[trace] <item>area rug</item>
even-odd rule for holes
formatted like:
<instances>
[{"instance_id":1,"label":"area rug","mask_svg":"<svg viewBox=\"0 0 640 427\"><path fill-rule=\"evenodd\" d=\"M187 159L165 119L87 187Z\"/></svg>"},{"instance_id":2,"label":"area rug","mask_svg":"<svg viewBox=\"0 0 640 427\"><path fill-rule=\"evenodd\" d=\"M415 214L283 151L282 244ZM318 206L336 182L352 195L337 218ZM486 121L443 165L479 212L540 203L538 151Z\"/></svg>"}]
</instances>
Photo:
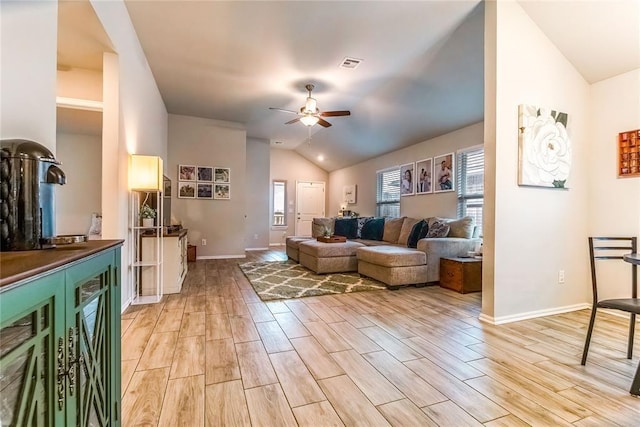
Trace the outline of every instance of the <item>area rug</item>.
<instances>
[{"instance_id":1,"label":"area rug","mask_svg":"<svg viewBox=\"0 0 640 427\"><path fill-rule=\"evenodd\" d=\"M259 296L263 301L279 299L287 299L322 295L387 289L384 284L375 280L362 276L355 272L326 274L317 274L301 265L289 260L280 262L252 262L241 264L239 266Z\"/></svg>"}]
</instances>

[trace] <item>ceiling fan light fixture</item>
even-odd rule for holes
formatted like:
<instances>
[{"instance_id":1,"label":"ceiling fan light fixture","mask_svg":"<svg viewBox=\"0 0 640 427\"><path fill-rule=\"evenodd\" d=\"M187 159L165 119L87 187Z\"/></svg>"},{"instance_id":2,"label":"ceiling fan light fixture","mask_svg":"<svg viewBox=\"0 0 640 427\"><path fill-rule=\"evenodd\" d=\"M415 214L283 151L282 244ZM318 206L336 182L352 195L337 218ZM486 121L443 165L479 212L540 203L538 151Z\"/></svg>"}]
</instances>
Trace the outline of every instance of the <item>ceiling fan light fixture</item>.
<instances>
[{"instance_id":1,"label":"ceiling fan light fixture","mask_svg":"<svg viewBox=\"0 0 640 427\"><path fill-rule=\"evenodd\" d=\"M310 127L318 123L319 119L317 116L307 114L299 119L305 125L309 127Z\"/></svg>"},{"instance_id":2,"label":"ceiling fan light fixture","mask_svg":"<svg viewBox=\"0 0 640 427\"><path fill-rule=\"evenodd\" d=\"M314 114L318 111L317 107L317 103L315 99L311 97L308 97L306 101L304 109L305 109L305 113L310 113Z\"/></svg>"}]
</instances>

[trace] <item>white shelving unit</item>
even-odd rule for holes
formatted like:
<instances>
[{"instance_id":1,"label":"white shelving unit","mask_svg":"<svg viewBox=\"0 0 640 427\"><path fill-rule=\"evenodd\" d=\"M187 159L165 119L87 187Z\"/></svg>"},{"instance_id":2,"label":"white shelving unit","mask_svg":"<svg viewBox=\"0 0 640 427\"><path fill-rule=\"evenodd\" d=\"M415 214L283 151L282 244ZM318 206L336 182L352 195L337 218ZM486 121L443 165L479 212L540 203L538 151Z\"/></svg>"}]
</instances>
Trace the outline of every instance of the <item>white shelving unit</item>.
<instances>
[{"instance_id":1,"label":"white shelving unit","mask_svg":"<svg viewBox=\"0 0 640 427\"><path fill-rule=\"evenodd\" d=\"M132 304L147 304L160 302L163 295L163 245L162 202L156 206L156 218L152 227L141 226L141 220L139 216L139 210L142 202L149 199L151 194L155 193L155 200L162 200L162 193L158 191L149 192L137 191L131 191L129 228L130 232L130 258L131 262L130 287L133 291ZM155 244L152 252L146 251L143 256L142 245L143 234L145 239L153 239ZM144 287L142 278L143 273L146 279Z\"/></svg>"}]
</instances>

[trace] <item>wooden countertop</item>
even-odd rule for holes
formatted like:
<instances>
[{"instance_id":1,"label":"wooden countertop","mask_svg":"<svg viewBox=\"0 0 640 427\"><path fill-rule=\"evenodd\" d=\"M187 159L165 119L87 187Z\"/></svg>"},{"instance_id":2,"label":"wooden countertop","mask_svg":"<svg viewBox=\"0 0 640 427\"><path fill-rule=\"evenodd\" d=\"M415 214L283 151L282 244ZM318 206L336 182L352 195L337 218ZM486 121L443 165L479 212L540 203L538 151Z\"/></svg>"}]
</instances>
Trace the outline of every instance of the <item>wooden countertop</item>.
<instances>
[{"instance_id":1,"label":"wooden countertop","mask_svg":"<svg viewBox=\"0 0 640 427\"><path fill-rule=\"evenodd\" d=\"M109 248L123 244L123 240L90 240L86 242L66 245L59 245L55 248L41 250L0 252L0 289L17 282L40 274L100 252Z\"/></svg>"}]
</instances>

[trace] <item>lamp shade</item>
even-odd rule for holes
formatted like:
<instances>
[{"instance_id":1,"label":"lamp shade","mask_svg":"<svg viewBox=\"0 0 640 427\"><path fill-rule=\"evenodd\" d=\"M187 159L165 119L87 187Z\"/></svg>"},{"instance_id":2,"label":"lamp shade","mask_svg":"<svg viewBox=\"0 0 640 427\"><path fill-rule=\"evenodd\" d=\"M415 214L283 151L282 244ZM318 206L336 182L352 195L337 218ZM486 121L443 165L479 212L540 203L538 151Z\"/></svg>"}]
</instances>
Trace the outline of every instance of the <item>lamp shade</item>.
<instances>
[{"instance_id":1,"label":"lamp shade","mask_svg":"<svg viewBox=\"0 0 640 427\"><path fill-rule=\"evenodd\" d=\"M133 154L130 159L129 178L129 186L131 190L148 191L161 191L163 188L163 159L157 156L150 156Z\"/></svg>"}]
</instances>

